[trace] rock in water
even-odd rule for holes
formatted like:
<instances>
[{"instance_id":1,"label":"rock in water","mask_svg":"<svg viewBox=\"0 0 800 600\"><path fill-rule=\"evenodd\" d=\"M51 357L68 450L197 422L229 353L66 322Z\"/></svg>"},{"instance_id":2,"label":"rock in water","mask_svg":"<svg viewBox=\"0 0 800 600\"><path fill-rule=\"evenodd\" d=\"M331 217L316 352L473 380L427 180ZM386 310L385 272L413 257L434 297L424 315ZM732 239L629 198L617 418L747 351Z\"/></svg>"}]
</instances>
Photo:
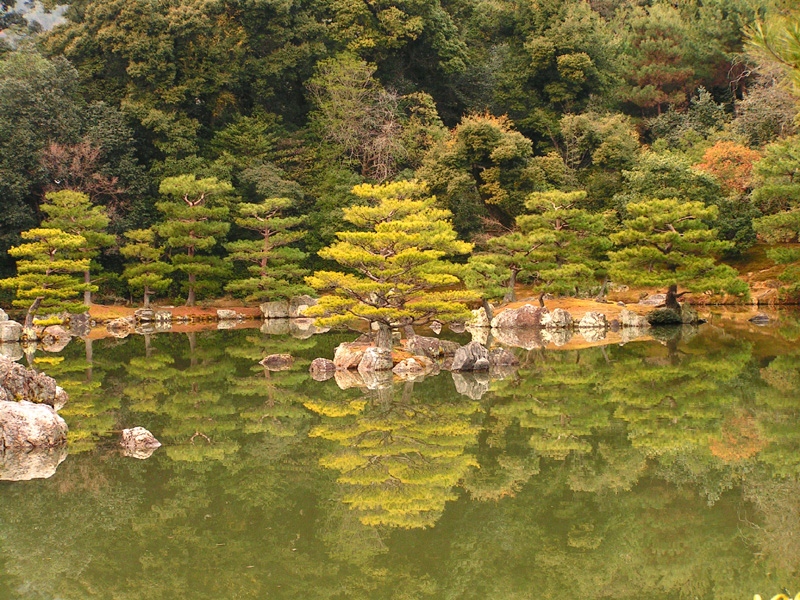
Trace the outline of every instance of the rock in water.
<instances>
[{"instance_id":1,"label":"rock in water","mask_svg":"<svg viewBox=\"0 0 800 600\"><path fill-rule=\"evenodd\" d=\"M6 448L23 449L58 446L66 442L66 437L68 429L66 423L51 406L23 401L2 401L0 405L0 447Z\"/></svg>"},{"instance_id":2,"label":"rock in water","mask_svg":"<svg viewBox=\"0 0 800 600\"><path fill-rule=\"evenodd\" d=\"M578 328L582 329L589 328L599 329L598 328L604 329L608 328L608 323L606 317L603 313L595 312L590 311L586 313L578 324Z\"/></svg>"},{"instance_id":3,"label":"rock in water","mask_svg":"<svg viewBox=\"0 0 800 600\"><path fill-rule=\"evenodd\" d=\"M126 456L141 459L147 458L162 444L148 430L142 427L136 427L123 430L120 443Z\"/></svg>"},{"instance_id":4,"label":"rock in water","mask_svg":"<svg viewBox=\"0 0 800 600\"><path fill-rule=\"evenodd\" d=\"M358 371L362 374L380 371L390 371L393 365L392 354L390 350L384 350L374 347L368 347L364 352L363 356L358 366Z\"/></svg>"},{"instance_id":5,"label":"rock in water","mask_svg":"<svg viewBox=\"0 0 800 600\"><path fill-rule=\"evenodd\" d=\"M485 347L478 343L473 341L457 350L453 359L452 370L459 371L489 370L489 352Z\"/></svg>"},{"instance_id":6,"label":"rock in water","mask_svg":"<svg viewBox=\"0 0 800 600\"><path fill-rule=\"evenodd\" d=\"M243 318L240 314L233 310L227 309L219 309L216 311L217 315L217 319L220 321L234 321Z\"/></svg>"},{"instance_id":7,"label":"rock in water","mask_svg":"<svg viewBox=\"0 0 800 600\"><path fill-rule=\"evenodd\" d=\"M275 301L273 302L265 302L260 305L260 309L265 319L289 318L289 301Z\"/></svg>"},{"instance_id":8,"label":"rock in water","mask_svg":"<svg viewBox=\"0 0 800 600\"><path fill-rule=\"evenodd\" d=\"M631 327L645 329L650 327L650 324L646 317L626 309L620 312L619 319L620 325L624 328Z\"/></svg>"},{"instance_id":9,"label":"rock in water","mask_svg":"<svg viewBox=\"0 0 800 600\"><path fill-rule=\"evenodd\" d=\"M318 300L308 295L303 295L291 298L288 309L290 318L300 318L305 316L305 311L311 307L317 305Z\"/></svg>"},{"instance_id":10,"label":"rock in water","mask_svg":"<svg viewBox=\"0 0 800 600\"><path fill-rule=\"evenodd\" d=\"M529 304L527 304L517 309L506 309L493 318L491 325L494 328L502 329L507 328L538 328L542 327L543 318L548 312L546 308L540 307L535 307Z\"/></svg>"},{"instance_id":11,"label":"rock in water","mask_svg":"<svg viewBox=\"0 0 800 600\"><path fill-rule=\"evenodd\" d=\"M317 381L324 381L331 378L336 370L336 366L331 360L323 358L316 358L310 364L309 371L312 378Z\"/></svg>"},{"instance_id":12,"label":"rock in water","mask_svg":"<svg viewBox=\"0 0 800 600\"><path fill-rule=\"evenodd\" d=\"M438 338L415 335L404 341L404 346L407 351L418 356L426 356L433 359L443 356L454 355L459 347L457 343L451 341L438 339Z\"/></svg>"},{"instance_id":13,"label":"rock in water","mask_svg":"<svg viewBox=\"0 0 800 600\"><path fill-rule=\"evenodd\" d=\"M429 374L434 370L434 364L432 360L426 356L415 356L404 360L400 362L392 369L393 373L403 378L412 378Z\"/></svg>"},{"instance_id":14,"label":"rock in water","mask_svg":"<svg viewBox=\"0 0 800 600\"><path fill-rule=\"evenodd\" d=\"M364 356L364 352L369 346L359 343L349 343L345 342L338 345L334 352L334 357L333 361L337 369L348 369L357 368Z\"/></svg>"},{"instance_id":15,"label":"rock in water","mask_svg":"<svg viewBox=\"0 0 800 600\"><path fill-rule=\"evenodd\" d=\"M556 308L551 313L542 315L541 325L549 329L567 329L572 327L573 323L573 318L569 312L560 308Z\"/></svg>"},{"instance_id":16,"label":"rock in water","mask_svg":"<svg viewBox=\"0 0 800 600\"><path fill-rule=\"evenodd\" d=\"M4 321L0 321L0 343L12 343L17 342L21 339L23 327L20 323L12 320L6 320Z\"/></svg>"},{"instance_id":17,"label":"rock in water","mask_svg":"<svg viewBox=\"0 0 800 600\"><path fill-rule=\"evenodd\" d=\"M496 348L489 353L488 360L491 367L500 366L514 366L519 364L519 361L516 356L507 350L502 348Z\"/></svg>"},{"instance_id":18,"label":"rock in water","mask_svg":"<svg viewBox=\"0 0 800 600\"><path fill-rule=\"evenodd\" d=\"M146 309L142 308L135 311L134 314L134 318L136 322L152 322L156 320L156 314L154 310L150 309Z\"/></svg>"},{"instance_id":19,"label":"rock in water","mask_svg":"<svg viewBox=\"0 0 800 600\"><path fill-rule=\"evenodd\" d=\"M748 319L748 321L757 325L766 325L770 323L770 318L767 314L763 313L759 313Z\"/></svg>"},{"instance_id":20,"label":"rock in water","mask_svg":"<svg viewBox=\"0 0 800 600\"><path fill-rule=\"evenodd\" d=\"M0 387L5 390L9 399L21 400L48 405L54 407L59 403L66 403L66 393L58 388L54 379L42 373L27 369L21 365L0 355Z\"/></svg>"},{"instance_id":21,"label":"rock in water","mask_svg":"<svg viewBox=\"0 0 800 600\"><path fill-rule=\"evenodd\" d=\"M429 325L429 327L434 334L438 335L441 333L443 326L441 322L436 321L432 321Z\"/></svg>"},{"instance_id":22,"label":"rock in water","mask_svg":"<svg viewBox=\"0 0 800 600\"><path fill-rule=\"evenodd\" d=\"M290 354L275 354L267 356L258 363L270 371L282 371L291 369L294 359Z\"/></svg>"}]
</instances>

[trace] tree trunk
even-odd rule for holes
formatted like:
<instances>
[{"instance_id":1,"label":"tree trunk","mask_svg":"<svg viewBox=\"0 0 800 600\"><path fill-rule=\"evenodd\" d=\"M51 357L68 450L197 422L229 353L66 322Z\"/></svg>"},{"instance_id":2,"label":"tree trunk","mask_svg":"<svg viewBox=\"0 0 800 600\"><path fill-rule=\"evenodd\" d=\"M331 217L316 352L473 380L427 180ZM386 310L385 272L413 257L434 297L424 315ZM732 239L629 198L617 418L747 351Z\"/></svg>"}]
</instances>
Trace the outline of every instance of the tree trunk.
<instances>
[{"instance_id":1,"label":"tree trunk","mask_svg":"<svg viewBox=\"0 0 800 600\"><path fill-rule=\"evenodd\" d=\"M145 286L144 291L144 303L143 307L146 308L150 308L150 295L151 293L148 286Z\"/></svg>"},{"instance_id":2,"label":"tree trunk","mask_svg":"<svg viewBox=\"0 0 800 600\"><path fill-rule=\"evenodd\" d=\"M544 298L545 294L545 292L542 292L539 297L539 306L543 308L545 308Z\"/></svg>"},{"instance_id":3,"label":"tree trunk","mask_svg":"<svg viewBox=\"0 0 800 600\"><path fill-rule=\"evenodd\" d=\"M508 289L504 297L504 302L515 302L516 298L515 289L517 272L513 269L509 280Z\"/></svg>"},{"instance_id":4,"label":"tree trunk","mask_svg":"<svg viewBox=\"0 0 800 600\"><path fill-rule=\"evenodd\" d=\"M188 293L187 297L186 306L194 306L196 297L195 294L195 288L196 276L193 272L188 275Z\"/></svg>"},{"instance_id":5,"label":"tree trunk","mask_svg":"<svg viewBox=\"0 0 800 600\"><path fill-rule=\"evenodd\" d=\"M608 276L605 276L600 291L595 299L599 302L605 302L605 297L607 289L608 280Z\"/></svg>"},{"instance_id":6,"label":"tree trunk","mask_svg":"<svg viewBox=\"0 0 800 600\"><path fill-rule=\"evenodd\" d=\"M482 300L483 304L483 309L490 325L493 318L493 311L491 306L487 299L483 298Z\"/></svg>"},{"instance_id":7,"label":"tree trunk","mask_svg":"<svg viewBox=\"0 0 800 600\"><path fill-rule=\"evenodd\" d=\"M37 337L33 329L33 320L40 305L43 299L41 296L36 298L29 308L27 312L23 328L23 339L36 339Z\"/></svg>"},{"instance_id":8,"label":"tree trunk","mask_svg":"<svg viewBox=\"0 0 800 600\"><path fill-rule=\"evenodd\" d=\"M391 328L386 324L378 321L378 330L375 337L376 343L376 347L379 349L391 352L392 348L392 341Z\"/></svg>"},{"instance_id":9,"label":"tree trunk","mask_svg":"<svg viewBox=\"0 0 800 600\"><path fill-rule=\"evenodd\" d=\"M664 306L667 308L674 310L680 314L681 312L681 308L677 298L681 295L677 295L677 285L673 284L668 288L665 299Z\"/></svg>"},{"instance_id":10,"label":"tree trunk","mask_svg":"<svg viewBox=\"0 0 800 600\"><path fill-rule=\"evenodd\" d=\"M84 305L89 306L92 304L92 293L90 289L87 289L91 284L91 278L89 270L85 270L84 273L84 281L87 287L84 292L84 302L83 300Z\"/></svg>"},{"instance_id":11,"label":"tree trunk","mask_svg":"<svg viewBox=\"0 0 800 600\"><path fill-rule=\"evenodd\" d=\"M86 375L86 382L91 382L93 377L93 340L88 336L83 338L85 346L85 359L87 364Z\"/></svg>"}]
</instances>

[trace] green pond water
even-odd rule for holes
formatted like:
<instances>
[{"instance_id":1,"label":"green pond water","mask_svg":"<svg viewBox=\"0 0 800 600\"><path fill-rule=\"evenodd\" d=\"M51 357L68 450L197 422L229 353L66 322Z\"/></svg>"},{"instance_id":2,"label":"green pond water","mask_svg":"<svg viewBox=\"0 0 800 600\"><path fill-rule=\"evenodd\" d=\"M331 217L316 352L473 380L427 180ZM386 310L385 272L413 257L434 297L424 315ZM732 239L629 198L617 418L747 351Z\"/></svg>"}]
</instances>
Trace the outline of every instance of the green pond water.
<instances>
[{"instance_id":1,"label":"green pond water","mask_svg":"<svg viewBox=\"0 0 800 600\"><path fill-rule=\"evenodd\" d=\"M0 482L0 598L37 600L362 599L508 600L550 598L661 598L744 599L800 589L800 319L784 314L775 326L726 328L711 325L662 335L664 339L575 350L514 350L522 365L487 378L455 378L447 371L419 382L371 383L376 389L342 388L357 381L313 381L307 365L354 335L329 333L303 340L251 330L152 335L94 341L89 348L78 338L58 354L37 353L34 364L60 381L72 398L62 412L70 427L69 454L54 457L50 478ZM149 428L165 445L145 460L125 455L114 446L119 429L139 425ZM267 373L256 362L267 354L285 352L297 357L291 370Z\"/></svg>"}]
</instances>

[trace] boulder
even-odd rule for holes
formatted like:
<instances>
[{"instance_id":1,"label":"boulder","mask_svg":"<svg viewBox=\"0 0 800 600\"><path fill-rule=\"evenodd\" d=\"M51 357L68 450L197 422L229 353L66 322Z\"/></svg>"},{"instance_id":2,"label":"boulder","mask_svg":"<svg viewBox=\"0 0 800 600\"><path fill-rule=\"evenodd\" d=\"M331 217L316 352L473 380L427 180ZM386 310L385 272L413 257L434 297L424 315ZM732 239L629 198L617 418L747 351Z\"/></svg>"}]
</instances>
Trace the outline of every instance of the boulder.
<instances>
[{"instance_id":1,"label":"boulder","mask_svg":"<svg viewBox=\"0 0 800 600\"><path fill-rule=\"evenodd\" d=\"M142 459L148 458L161 444L150 431L142 427L133 427L135 428L123 429L121 437L120 444L124 451L124 454L133 458Z\"/></svg>"},{"instance_id":2,"label":"boulder","mask_svg":"<svg viewBox=\"0 0 800 600\"><path fill-rule=\"evenodd\" d=\"M218 309L216 312L218 321L233 321L245 318L235 311L228 309Z\"/></svg>"},{"instance_id":3,"label":"boulder","mask_svg":"<svg viewBox=\"0 0 800 600\"><path fill-rule=\"evenodd\" d=\"M697 324L702 322L702 320L694 307L687 303L680 303L681 309L681 324Z\"/></svg>"},{"instance_id":4,"label":"boulder","mask_svg":"<svg viewBox=\"0 0 800 600\"><path fill-rule=\"evenodd\" d=\"M443 356L454 355L460 346L456 342L430 337L415 335L405 340L404 347L407 351L418 356L426 356L433 359Z\"/></svg>"},{"instance_id":5,"label":"boulder","mask_svg":"<svg viewBox=\"0 0 800 600\"><path fill-rule=\"evenodd\" d=\"M573 318L569 312L560 308L556 308L552 312L544 314L541 321L542 325L548 329L570 329L573 325Z\"/></svg>"},{"instance_id":6,"label":"boulder","mask_svg":"<svg viewBox=\"0 0 800 600\"><path fill-rule=\"evenodd\" d=\"M258 363L264 367L264 368L270 371L283 371L291 369L294 359L290 354L273 354L267 356Z\"/></svg>"},{"instance_id":7,"label":"boulder","mask_svg":"<svg viewBox=\"0 0 800 600\"><path fill-rule=\"evenodd\" d=\"M108 322L105 327L113 337L122 338L126 337L135 331L133 318L119 318Z\"/></svg>"},{"instance_id":8,"label":"boulder","mask_svg":"<svg viewBox=\"0 0 800 600\"><path fill-rule=\"evenodd\" d=\"M473 317L466 323L465 328L487 328L492 327L483 308L472 310Z\"/></svg>"},{"instance_id":9,"label":"boulder","mask_svg":"<svg viewBox=\"0 0 800 600\"><path fill-rule=\"evenodd\" d=\"M489 366L489 351L483 346L473 341L466 345L458 348L453 358L452 371L463 371L488 370Z\"/></svg>"},{"instance_id":10,"label":"boulder","mask_svg":"<svg viewBox=\"0 0 800 600\"><path fill-rule=\"evenodd\" d=\"M491 324L493 328L502 329L541 328L544 315L548 314L547 308L537 307L527 304L517 309L506 309L494 317Z\"/></svg>"},{"instance_id":11,"label":"boulder","mask_svg":"<svg viewBox=\"0 0 800 600\"><path fill-rule=\"evenodd\" d=\"M605 315L602 313L591 311L585 314L578 324L578 328L583 329L608 329L608 323Z\"/></svg>"},{"instance_id":12,"label":"boulder","mask_svg":"<svg viewBox=\"0 0 800 600\"><path fill-rule=\"evenodd\" d=\"M660 293L658 294L654 294L643 299L639 301L639 305L652 306L658 306L664 304L666 300L666 293Z\"/></svg>"},{"instance_id":13,"label":"boulder","mask_svg":"<svg viewBox=\"0 0 800 600\"><path fill-rule=\"evenodd\" d=\"M289 318L290 314L289 307L289 302L284 300L279 301L267 302L260 304L260 309L265 319L280 319Z\"/></svg>"},{"instance_id":14,"label":"boulder","mask_svg":"<svg viewBox=\"0 0 800 600\"><path fill-rule=\"evenodd\" d=\"M4 357L10 360L15 361L22 359L24 355L22 345L17 342L12 343L0 343L0 356Z\"/></svg>"},{"instance_id":15,"label":"boulder","mask_svg":"<svg viewBox=\"0 0 800 600\"><path fill-rule=\"evenodd\" d=\"M433 321L428 325L431 330L435 335L439 335L441 333L443 326L441 322L437 321Z\"/></svg>"},{"instance_id":16,"label":"boulder","mask_svg":"<svg viewBox=\"0 0 800 600\"><path fill-rule=\"evenodd\" d=\"M336 366L331 360L323 358L316 358L310 364L309 371L312 378L317 381L324 381L331 378L336 370Z\"/></svg>"},{"instance_id":17,"label":"boulder","mask_svg":"<svg viewBox=\"0 0 800 600\"><path fill-rule=\"evenodd\" d=\"M468 397L473 400L479 400L490 390L491 379L488 373L484 372L480 373L474 373L454 372L451 373L457 393Z\"/></svg>"},{"instance_id":18,"label":"boulder","mask_svg":"<svg viewBox=\"0 0 800 600\"><path fill-rule=\"evenodd\" d=\"M412 378L429 374L434 370L434 364L432 360L425 356L415 356L401 361L392 369L393 373L402 378Z\"/></svg>"},{"instance_id":19,"label":"boulder","mask_svg":"<svg viewBox=\"0 0 800 600\"><path fill-rule=\"evenodd\" d=\"M303 295L291 298L288 309L290 318L297 318L304 317L304 314L307 309L318 304L318 300L308 295Z\"/></svg>"},{"instance_id":20,"label":"boulder","mask_svg":"<svg viewBox=\"0 0 800 600\"><path fill-rule=\"evenodd\" d=\"M548 335L548 330L544 330L540 328L529 328L527 329L501 329L493 330L493 334L496 340L504 346L524 348L528 350L540 348L545 346L544 336ZM560 331L568 331L566 330L549 330L551 334Z\"/></svg>"},{"instance_id":21,"label":"boulder","mask_svg":"<svg viewBox=\"0 0 800 600\"><path fill-rule=\"evenodd\" d=\"M626 309L620 312L619 321L622 328L633 328L646 329L650 327L650 323L646 317Z\"/></svg>"},{"instance_id":22,"label":"boulder","mask_svg":"<svg viewBox=\"0 0 800 600\"><path fill-rule=\"evenodd\" d=\"M70 335L74 337L84 337L90 335L93 324L90 314L87 312L77 314L70 314L67 323L67 329Z\"/></svg>"},{"instance_id":23,"label":"boulder","mask_svg":"<svg viewBox=\"0 0 800 600\"><path fill-rule=\"evenodd\" d=\"M507 350L502 348L496 348L489 353L488 360L491 367L504 366L514 366L519 364L519 361L515 355Z\"/></svg>"},{"instance_id":24,"label":"boulder","mask_svg":"<svg viewBox=\"0 0 800 600\"><path fill-rule=\"evenodd\" d=\"M6 320L4 321L0 321L0 343L10 343L19 342L22 336L23 326L18 322L11 320Z\"/></svg>"},{"instance_id":25,"label":"boulder","mask_svg":"<svg viewBox=\"0 0 800 600\"><path fill-rule=\"evenodd\" d=\"M156 314L154 310L142 308L135 311L134 314L134 318L136 322L152 322L156 320Z\"/></svg>"},{"instance_id":26,"label":"boulder","mask_svg":"<svg viewBox=\"0 0 800 600\"><path fill-rule=\"evenodd\" d=\"M40 447L31 449L9 448L0 448L0 480L7 481L27 481L35 479L46 479L55 474L57 468L65 459L68 453L66 444L62 444L55 447Z\"/></svg>"},{"instance_id":27,"label":"boulder","mask_svg":"<svg viewBox=\"0 0 800 600\"><path fill-rule=\"evenodd\" d=\"M54 379L42 373L27 369L21 365L4 357L0 357L0 388L4 388L10 399L46 404L53 408L57 403L56 397L58 387ZM66 393L61 390L61 395L58 402L65 401Z\"/></svg>"},{"instance_id":28,"label":"boulder","mask_svg":"<svg viewBox=\"0 0 800 600\"><path fill-rule=\"evenodd\" d=\"M334 352L334 364L337 369L353 369L358 368L366 350L369 346L358 343L349 343L345 342L338 345Z\"/></svg>"},{"instance_id":29,"label":"boulder","mask_svg":"<svg viewBox=\"0 0 800 600\"><path fill-rule=\"evenodd\" d=\"M65 422L52 407L45 404L38 404L24 401L6 401L0 402L0 448L23 449L45 447L54 447L65 443L68 429Z\"/></svg>"},{"instance_id":30,"label":"boulder","mask_svg":"<svg viewBox=\"0 0 800 600\"><path fill-rule=\"evenodd\" d=\"M155 322L171 322L173 317L172 313L167 310L156 310L155 313Z\"/></svg>"},{"instance_id":31,"label":"boulder","mask_svg":"<svg viewBox=\"0 0 800 600\"><path fill-rule=\"evenodd\" d=\"M466 324L458 322L454 322L449 324L449 328L453 333L460 334L466 332Z\"/></svg>"},{"instance_id":32,"label":"boulder","mask_svg":"<svg viewBox=\"0 0 800 600\"><path fill-rule=\"evenodd\" d=\"M369 373L379 371L391 371L393 366L392 354L390 350L386 350L375 347L367 347L364 351L363 356L359 363L357 368L359 372L363 377L365 373Z\"/></svg>"},{"instance_id":33,"label":"boulder","mask_svg":"<svg viewBox=\"0 0 800 600\"><path fill-rule=\"evenodd\" d=\"M65 328L60 325L50 325L43 330L41 337L42 342L46 345L55 345L62 341L66 340L68 343L72 337ZM63 349L66 344L60 347Z\"/></svg>"},{"instance_id":34,"label":"boulder","mask_svg":"<svg viewBox=\"0 0 800 600\"><path fill-rule=\"evenodd\" d=\"M6 312L2 309L0 309L0 322L4 322L9 320L9 318Z\"/></svg>"}]
</instances>

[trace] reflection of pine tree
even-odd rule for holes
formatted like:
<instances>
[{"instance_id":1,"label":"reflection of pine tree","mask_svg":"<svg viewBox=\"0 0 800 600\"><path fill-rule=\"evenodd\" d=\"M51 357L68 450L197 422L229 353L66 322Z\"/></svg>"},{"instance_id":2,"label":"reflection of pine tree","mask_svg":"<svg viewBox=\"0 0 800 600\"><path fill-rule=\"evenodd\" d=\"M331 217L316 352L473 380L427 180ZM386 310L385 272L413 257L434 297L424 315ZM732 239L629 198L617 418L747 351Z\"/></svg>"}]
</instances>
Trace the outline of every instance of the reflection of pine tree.
<instances>
[{"instance_id":1,"label":"reflection of pine tree","mask_svg":"<svg viewBox=\"0 0 800 600\"><path fill-rule=\"evenodd\" d=\"M129 409L134 412L158 413L159 409L159 400L164 401L168 393L168 384L180 373L173 367L174 361L172 356L164 352L150 352L143 356L136 356L130 359L126 367L128 377L123 392L130 401Z\"/></svg>"},{"instance_id":2,"label":"reflection of pine tree","mask_svg":"<svg viewBox=\"0 0 800 600\"><path fill-rule=\"evenodd\" d=\"M760 370L761 379L766 385L766 389L761 390L757 395L759 421L763 429L763 433L768 443L758 456L759 460L770 465L775 475L795 479L800 478L800 433L797 426L799 413L797 400L800 395L800 352L775 357L768 365Z\"/></svg>"},{"instance_id":3,"label":"reflection of pine tree","mask_svg":"<svg viewBox=\"0 0 800 600\"><path fill-rule=\"evenodd\" d=\"M472 416L481 409L479 405L460 398L423 401L413 399L410 383L400 395L391 389L381 390L361 401L341 400L338 405L334 402L320 403L309 401L306 406L323 417L309 435L337 442L340 448L322 459L321 465L341 472L338 481L343 491L343 501L355 510L363 524L407 528L428 527L436 523L447 501L457 499L453 488L476 462L466 447L475 443L479 429L472 421Z\"/></svg>"}]
</instances>

